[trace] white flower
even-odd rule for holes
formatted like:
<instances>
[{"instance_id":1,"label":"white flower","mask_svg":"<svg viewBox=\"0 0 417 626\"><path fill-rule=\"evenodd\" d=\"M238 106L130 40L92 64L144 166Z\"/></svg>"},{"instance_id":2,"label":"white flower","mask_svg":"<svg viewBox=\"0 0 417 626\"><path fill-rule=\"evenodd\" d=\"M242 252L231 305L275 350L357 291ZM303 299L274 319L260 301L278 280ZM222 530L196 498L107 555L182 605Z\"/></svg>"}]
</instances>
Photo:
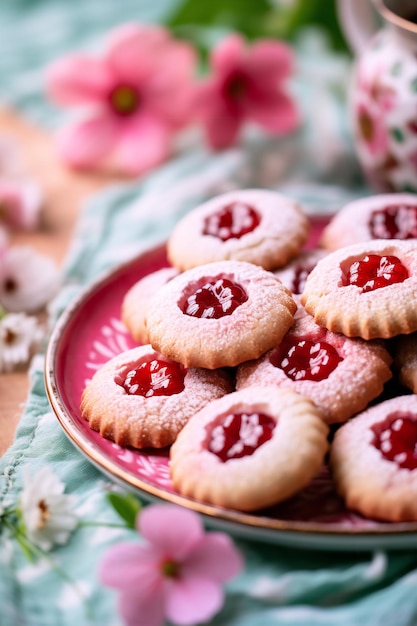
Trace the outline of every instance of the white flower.
<instances>
[{"instance_id":1,"label":"white flower","mask_svg":"<svg viewBox=\"0 0 417 626\"><path fill-rule=\"evenodd\" d=\"M30 317L21 312L14 314L8 314L0 318L0 371L12 371L23 365L27 364L30 358L39 346L43 336L43 331L35 317Z\"/></svg>"},{"instance_id":2,"label":"white flower","mask_svg":"<svg viewBox=\"0 0 417 626\"><path fill-rule=\"evenodd\" d=\"M5 250L0 258L0 305L8 312L34 312L44 307L57 292L60 284L60 274L56 265L52 259L37 252L32 248L24 246L15 246Z\"/></svg>"},{"instance_id":3,"label":"white flower","mask_svg":"<svg viewBox=\"0 0 417 626\"><path fill-rule=\"evenodd\" d=\"M42 202L42 195L40 187L36 183L29 181L16 181L0 178L0 219L2 223L9 227L14 228L32 229L37 226Z\"/></svg>"},{"instance_id":4,"label":"white flower","mask_svg":"<svg viewBox=\"0 0 417 626\"><path fill-rule=\"evenodd\" d=\"M64 493L65 486L49 467L45 466L33 475L27 467L24 476L24 484L20 501L22 515L28 538L37 546L46 551L50 550L55 544L63 545L67 542L70 535L77 525L78 519L75 513L71 510L75 503L75 497Z\"/></svg>"}]
</instances>

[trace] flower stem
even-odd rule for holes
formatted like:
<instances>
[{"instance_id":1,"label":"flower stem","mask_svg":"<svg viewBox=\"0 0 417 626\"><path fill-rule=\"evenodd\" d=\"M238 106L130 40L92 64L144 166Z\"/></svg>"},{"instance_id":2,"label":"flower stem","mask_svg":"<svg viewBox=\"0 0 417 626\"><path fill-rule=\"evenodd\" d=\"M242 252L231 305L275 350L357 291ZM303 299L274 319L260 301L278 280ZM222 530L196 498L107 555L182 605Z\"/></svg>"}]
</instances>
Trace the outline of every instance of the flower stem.
<instances>
[{"instance_id":1,"label":"flower stem","mask_svg":"<svg viewBox=\"0 0 417 626\"><path fill-rule=\"evenodd\" d=\"M9 528L16 538L24 552L32 555L47 562L50 567L65 581L74 588L83 601L85 607L86 615L89 620L93 620L93 611L89 601L84 595L81 590L77 585L76 581L71 578L64 569L59 566L53 559L34 543L29 539L24 531L4 517L3 520L6 526Z\"/></svg>"},{"instance_id":2,"label":"flower stem","mask_svg":"<svg viewBox=\"0 0 417 626\"><path fill-rule=\"evenodd\" d=\"M101 527L118 528L126 530L129 527L125 524L114 523L108 522L100 522L90 521L86 520L88 521L79 521L78 524L79 527Z\"/></svg>"}]
</instances>

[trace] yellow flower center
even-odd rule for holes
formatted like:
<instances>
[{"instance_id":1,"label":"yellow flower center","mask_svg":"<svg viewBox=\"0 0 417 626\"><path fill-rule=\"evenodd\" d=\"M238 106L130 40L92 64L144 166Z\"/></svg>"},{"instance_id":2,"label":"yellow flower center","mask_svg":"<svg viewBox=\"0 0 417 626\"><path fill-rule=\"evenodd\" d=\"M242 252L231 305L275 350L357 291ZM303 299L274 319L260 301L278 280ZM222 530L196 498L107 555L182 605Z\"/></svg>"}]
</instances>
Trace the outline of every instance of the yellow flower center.
<instances>
[{"instance_id":1,"label":"yellow flower center","mask_svg":"<svg viewBox=\"0 0 417 626\"><path fill-rule=\"evenodd\" d=\"M17 337L16 333L15 333L10 329L6 329L5 335L3 339L5 344L9 345L9 346L13 345Z\"/></svg>"},{"instance_id":2,"label":"yellow flower center","mask_svg":"<svg viewBox=\"0 0 417 626\"><path fill-rule=\"evenodd\" d=\"M178 576L179 574L180 569L178 564L174 561L170 560L166 560L166 561L162 563L162 571L163 575L170 578L174 578Z\"/></svg>"},{"instance_id":3,"label":"yellow flower center","mask_svg":"<svg viewBox=\"0 0 417 626\"><path fill-rule=\"evenodd\" d=\"M47 504L44 499L43 499L39 501L38 505L40 516L39 514L38 529L40 529L44 528L47 524L50 516L50 512Z\"/></svg>"},{"instance_id":4,"label":"yellow flower center","mask_svg":"<svg viewBox=\"0 0 417 626\"><path fill-rule=\"evenodd\" d=\"M374 135L374 127L373 122L370 116L366 113L362 112L359 118L359 128L363 138L368 142L372 140Z\"/></svg>"},{"instance_id":5,"label":"yellow flower center","mask_svg":"<svg viewBox=\"0 0 417 626\"><path fill-rule=\"evenodd\" d=\"M0 202L0 219L4 219L6 217L8 212L8 208L6 202Z\"/></svg>"},{"instance_id":6,"label":"yellow flower center","mask_svg":"<svg viewBox=\"0 0 417 626\"><path fill-rule=\"evenodd\" d=\"M113 108L118 114L125 115L129 115L137 109L139 104L139 95L135 89L127 85L120 85L114 89L110 95L110 101Z\"/></svg>"}]
</instances>

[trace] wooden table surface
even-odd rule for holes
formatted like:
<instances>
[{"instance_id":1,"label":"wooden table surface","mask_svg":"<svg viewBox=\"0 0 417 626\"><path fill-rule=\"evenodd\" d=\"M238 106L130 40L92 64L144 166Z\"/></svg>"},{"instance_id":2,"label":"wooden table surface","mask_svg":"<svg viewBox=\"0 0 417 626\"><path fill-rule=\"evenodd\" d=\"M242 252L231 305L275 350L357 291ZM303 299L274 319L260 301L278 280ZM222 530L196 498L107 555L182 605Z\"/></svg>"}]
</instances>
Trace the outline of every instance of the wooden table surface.
<instances>
[{"instance_id":1,"label":"wooden table surface","mask_svg":"<svg viewBox=\"0 0 417 626\"><path fill-rule=\"evenodd\" d=\"M90 195L111 181L108 176L72 172L57 161L51 136L30 124L11 111L0 109L0 135L9 137L16 142L21 152L29 175L35 179L42 187L45 199L39 228L34 233L21 232L14 234L10 241L10 245L31 245L37 250L55 259L58 264L62 264L67 252L77 218L84 202ZM13 441L16 427L23 412L28 390L28 376L25 371L0 374L0 457L6 451Z\"/></svg>"}]
</instances>

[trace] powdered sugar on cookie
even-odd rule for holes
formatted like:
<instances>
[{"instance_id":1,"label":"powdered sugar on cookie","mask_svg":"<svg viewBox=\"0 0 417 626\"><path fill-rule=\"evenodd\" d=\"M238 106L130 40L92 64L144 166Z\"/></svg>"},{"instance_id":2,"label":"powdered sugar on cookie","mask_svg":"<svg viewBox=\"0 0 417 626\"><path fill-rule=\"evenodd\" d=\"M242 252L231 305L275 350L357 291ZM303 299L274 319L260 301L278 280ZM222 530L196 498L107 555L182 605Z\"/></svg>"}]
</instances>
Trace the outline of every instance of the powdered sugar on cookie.
<instances>
[{"instance_id":1,"label":"powdered sugar on cookie","mask_svg":"<svg viewBox=\"0 0 417 626\"><path fill-rule=\"evenodd\" d=\"M197 267L182 273L161 288L149 304L146 321L150 343L161 353L188 366L201 367L212 369L225 366L234 366L249 359L258 357L279 342L292 323L296 305L289 291L272 273L250 263L226 261Z\"/></svg>"},{"instance_id":2,"label":"powdered sugar on cookie","mask_svg":"<svg viewBox=\"0 0 417 626\"><path fill-rule=\"evenodd\" d=\"M148 337L145 322L145 316L149 301L159 288L168 282L178 274L178 270L172 267L166 267L160 269L145 276L133 285L126 294L123 300L121 313L123 322L130 333L135 340L141 343L148 343Z\"/></svg>"},{"instance_id":3,"label":"powdered sugar on cookie","mask_svg":"<svg viewBox=\"0 0 417 626\"><path fill-rule=\"evenodd\" d=\"M417 456L415 452L417 445L417 395L405 395L388 400L367 410L342 426L335 435L331 451L331 468L337 488L349 507L369 517L395 522L417 520Z\"/></svg>"},{"instance_id":4,"label":"powdered sugar on cookie","mask_svg":"<svg viewBox=\"0 0 417 626\"><path fill-rule=\"evenodd\" d=\"M392 375L390 368L391 356L381 342L366 342L360 339L351 339L331 332L319 327L303 309L299 306L295 322L280 344L256 361L247 362L239 366L236 376L236 388L241 389L253 386L268 385L292 389L310 398L319 409L328 424L344 422L356 413L366 408L369 402L381 394L385 383Z\"/></svg>"},{"instance_id":5,"label":"powdered sugar on cookie","mask_svg":"<svg viewBox=\"0 0 417 626\"><path fill-rule=\"evenodd\" d=\"M170 445L190 417L211 400L232 391L231 382L227 374L220 370L214 372L194 368L186 369L181 364L170 361L165 357L153 350L149 344L122 353L109 361L97 371L83 392L81 404L81 413L93 429L120 445L138 448L151 447L160 448Z\"/></svg>"},{"instance_id":6,"label":"powdered sugar on cookie","mask_svg":"<svg viewBox=\"0 0 417 626\"><path fill-rule=\"evenodd\" d=\"M170 471L174 485L181 494L201 501L245 511L259 509L287 498L307 484L321 469L328 446L327 439L328 429L312 402L292 391L268 387L260 387L239 391L212 402L191 419L181 432L170 450Z\"/></svg>"},{"instance_id":7,"label":"powdered sugar on cookie","mask_svg":"<svg viewBox=\"0 0 417 626\"><path fill-rule=\"evenodd\" d=\"M180 270L189 269L196 266L217 261L227 260L246 261L270 269L282 266L296 256L307 239L310 226L307 218L297 202L273 191L261 189L247 189L233 191L216 197L190 211L175 227L167 243L168 257L171 263Z\"/></svg>"},{"instance_id":8,"label":"powdered sugar on cookie","mask_svg":"<svg viewBox=\"0 0 417 626\"><path fill-rule=\"evenodd\" d=\"M365 339L388 338L401 334L408 334L417 330L417 240L403 241L385 240L375 240L346 247L329 254L319 262L307 278L301 299L302 303L318 324L334 332L339 332L350 337L358 336Z\"/></svg>"},{"instance_id":9,"label":"powdered sugar on cookie","mask_svg":"<svg viewBox=\"0 0 417 626\"><path fill-rule=\"evenodd\" d=\"M330 251L349 245L374 239L394 239L403 240L417 237L417 194L407 193L393 193L376 195L356 200L344 206L331 220L324 230L320 239L320 245Z\"/></svg>"}]
</instances>

